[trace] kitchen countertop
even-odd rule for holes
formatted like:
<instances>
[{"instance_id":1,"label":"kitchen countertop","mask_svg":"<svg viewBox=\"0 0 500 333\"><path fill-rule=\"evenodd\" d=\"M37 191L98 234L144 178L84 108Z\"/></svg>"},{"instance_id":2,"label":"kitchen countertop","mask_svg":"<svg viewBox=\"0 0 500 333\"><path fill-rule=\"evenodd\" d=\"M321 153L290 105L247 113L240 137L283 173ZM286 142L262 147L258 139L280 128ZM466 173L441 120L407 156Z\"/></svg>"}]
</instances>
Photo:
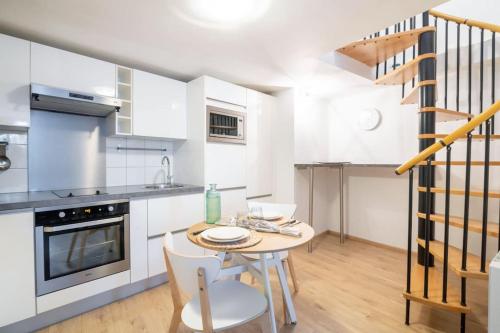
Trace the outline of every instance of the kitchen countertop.
<instances>
[{"instance_id":1,"label":"kitchen countertop","mask_svg":"<svg viewBox=\"0 0 500 333\"><path fill-rule=\"evenodd\" d=\"M178 195L204 192L204 187L192 185L182 184L182 187L162 189L145 189L145 185L123 186L107 187L95 188L105 194L97 195L74 197L70 197L60 198L50 191L44 191L22 192L0 194L0 211L30 208L51 207L66 205L124 199L158 196L174 196Z\"/></svg>"},{"instance_id":2,"label":"kitchen countertop","mask_svg":"<svg viewBox=\"0 0 500 333\"><path fill-rule=\"evenodd\" d=\"M339 166L348 167L392 167L396 168L400 166L400 164L380 164L362 163L340 162L315 162L311 163L298 163L294 165L298 169L302 168L313 167L341 167Z\"/></svg>"}]
</instances>

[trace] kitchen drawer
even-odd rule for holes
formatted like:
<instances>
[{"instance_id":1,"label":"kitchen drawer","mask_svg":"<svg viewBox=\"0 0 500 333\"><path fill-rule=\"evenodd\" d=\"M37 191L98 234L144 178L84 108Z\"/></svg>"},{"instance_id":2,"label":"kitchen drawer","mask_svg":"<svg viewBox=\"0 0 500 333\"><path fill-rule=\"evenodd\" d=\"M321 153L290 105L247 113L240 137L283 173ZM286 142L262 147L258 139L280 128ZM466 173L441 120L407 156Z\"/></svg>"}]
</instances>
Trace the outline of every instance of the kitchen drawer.
<instances>
[{"instance_id":1,"label":"kitchen drawer","mask_svg":"<svg viewBox=\"0 0 500 333\"><path fill-rule=\"evenodd\" d=\"M151 277L166 272L166 267L163 252L163 245L164 237L157 237L148 239L148 275ZM188 240L185 230L180 232L173 233L173 239L176 252L186 255L193 256L201 256L205 254L204 249L195 245Z\"/></svg>"},{"instance_id":2,"label":"kitchen drawer","mask_svg":"<svg viewBox=\"0 0 500 333\"><path fill-rule=\"evenodd\" d=\"M102 293L125 285L130 284L130 271L126 271L111 275L85 283L51 293L41 296L37 298L37 313L39 314L62 306L68 304Z\"/></svg>"},{"instance_id":3,"label":"kitchen drawer","mask_svg":"<svg viewBox=\"0 0 500 333\"><path fill-rule=\"evenodd\" d=\"M205 76L205 96L210 99L242 106L246 108L247 102L247 95L246 88L241 87L237 85L231 83L216 79L211 77Z\"/></svg>"},{"instance_id":4,"label":"kitchen drawer","mask_svg":"<svg viewBox=\"0 0 500 333\"><path fill-rule=\"evenodd\" d=\"M148 200L148 237L161 235L168 231L172 232L188 228L190 226L203 220L204 218L204 197L203 193L193 194L176 196L159 198L152 198Z\"/></svg>"}]
</instances>

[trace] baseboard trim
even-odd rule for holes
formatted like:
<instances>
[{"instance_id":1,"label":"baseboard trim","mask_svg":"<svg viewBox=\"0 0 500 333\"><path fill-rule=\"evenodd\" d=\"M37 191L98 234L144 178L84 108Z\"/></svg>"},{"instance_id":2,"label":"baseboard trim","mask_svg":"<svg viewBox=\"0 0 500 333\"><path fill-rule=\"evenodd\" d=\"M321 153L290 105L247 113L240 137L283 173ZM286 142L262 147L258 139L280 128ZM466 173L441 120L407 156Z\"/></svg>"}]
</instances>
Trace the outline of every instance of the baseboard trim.
<instances>
[{"instance_id":1,"label":"baseboard trim","mask_svg":"<svg viewBox=\"0 0 500 333\"><path fill-rule=\"evenodd\" d=\"M390 245L378 242L355 236L349 235L345 234L347 235L344 235L345 239L347 239L372 245L377 247L386 249L402 253L406 253L406 249L404 249ZM340 233L332 230L327 230L326 233L332 235L339 237L340 237Z\"/></svg>"}]
</instances>

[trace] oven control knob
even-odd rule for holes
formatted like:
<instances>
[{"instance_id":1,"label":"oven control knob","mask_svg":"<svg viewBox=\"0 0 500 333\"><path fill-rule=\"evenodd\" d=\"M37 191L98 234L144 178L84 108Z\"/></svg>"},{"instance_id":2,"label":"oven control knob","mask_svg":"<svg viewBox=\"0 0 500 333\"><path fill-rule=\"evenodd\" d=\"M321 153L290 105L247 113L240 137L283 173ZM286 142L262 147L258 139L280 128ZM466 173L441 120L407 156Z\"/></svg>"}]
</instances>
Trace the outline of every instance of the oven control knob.
<instances>
[{"instance_id":1,"label":"oven control knob","mask_svg":"<svg viewBox=\"0 0 500 333\"><path fill-rule=\"evenodd\" d=\"M58 215L60 218L64 218L66 215L64 211L60 211Z\"/></svg>"},{"instance_id":2,"label":"oven control knob","mask_svg":"<svg viewBox=\"0 0 500 333\"><path fill-rule=\"evenodd\" d=\"M108 210L109 212L113 212L114 211L114 207L110 205L109 207L108 205Z\"/></svg>"}]
</instances>

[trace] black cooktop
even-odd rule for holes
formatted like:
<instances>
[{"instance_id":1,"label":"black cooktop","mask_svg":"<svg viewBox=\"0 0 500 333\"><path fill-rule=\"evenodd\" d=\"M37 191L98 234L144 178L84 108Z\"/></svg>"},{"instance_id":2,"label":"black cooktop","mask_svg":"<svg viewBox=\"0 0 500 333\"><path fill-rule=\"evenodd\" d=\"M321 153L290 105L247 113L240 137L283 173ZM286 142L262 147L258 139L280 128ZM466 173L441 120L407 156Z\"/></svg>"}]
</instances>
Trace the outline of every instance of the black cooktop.
<instances>
[{"instance_id":1,"label":"black cooktop","mask_svg":"<svg viewBox=\"0 0 500 333\"><path fill-rule=\"evenodd\" d=\"M61 190L53 191L51 192L60 198L76 197L89 196L91 196L107 194L109 194L101 189L91 188L87 189L81 189Z\"/></svg>"}]
</instances>

